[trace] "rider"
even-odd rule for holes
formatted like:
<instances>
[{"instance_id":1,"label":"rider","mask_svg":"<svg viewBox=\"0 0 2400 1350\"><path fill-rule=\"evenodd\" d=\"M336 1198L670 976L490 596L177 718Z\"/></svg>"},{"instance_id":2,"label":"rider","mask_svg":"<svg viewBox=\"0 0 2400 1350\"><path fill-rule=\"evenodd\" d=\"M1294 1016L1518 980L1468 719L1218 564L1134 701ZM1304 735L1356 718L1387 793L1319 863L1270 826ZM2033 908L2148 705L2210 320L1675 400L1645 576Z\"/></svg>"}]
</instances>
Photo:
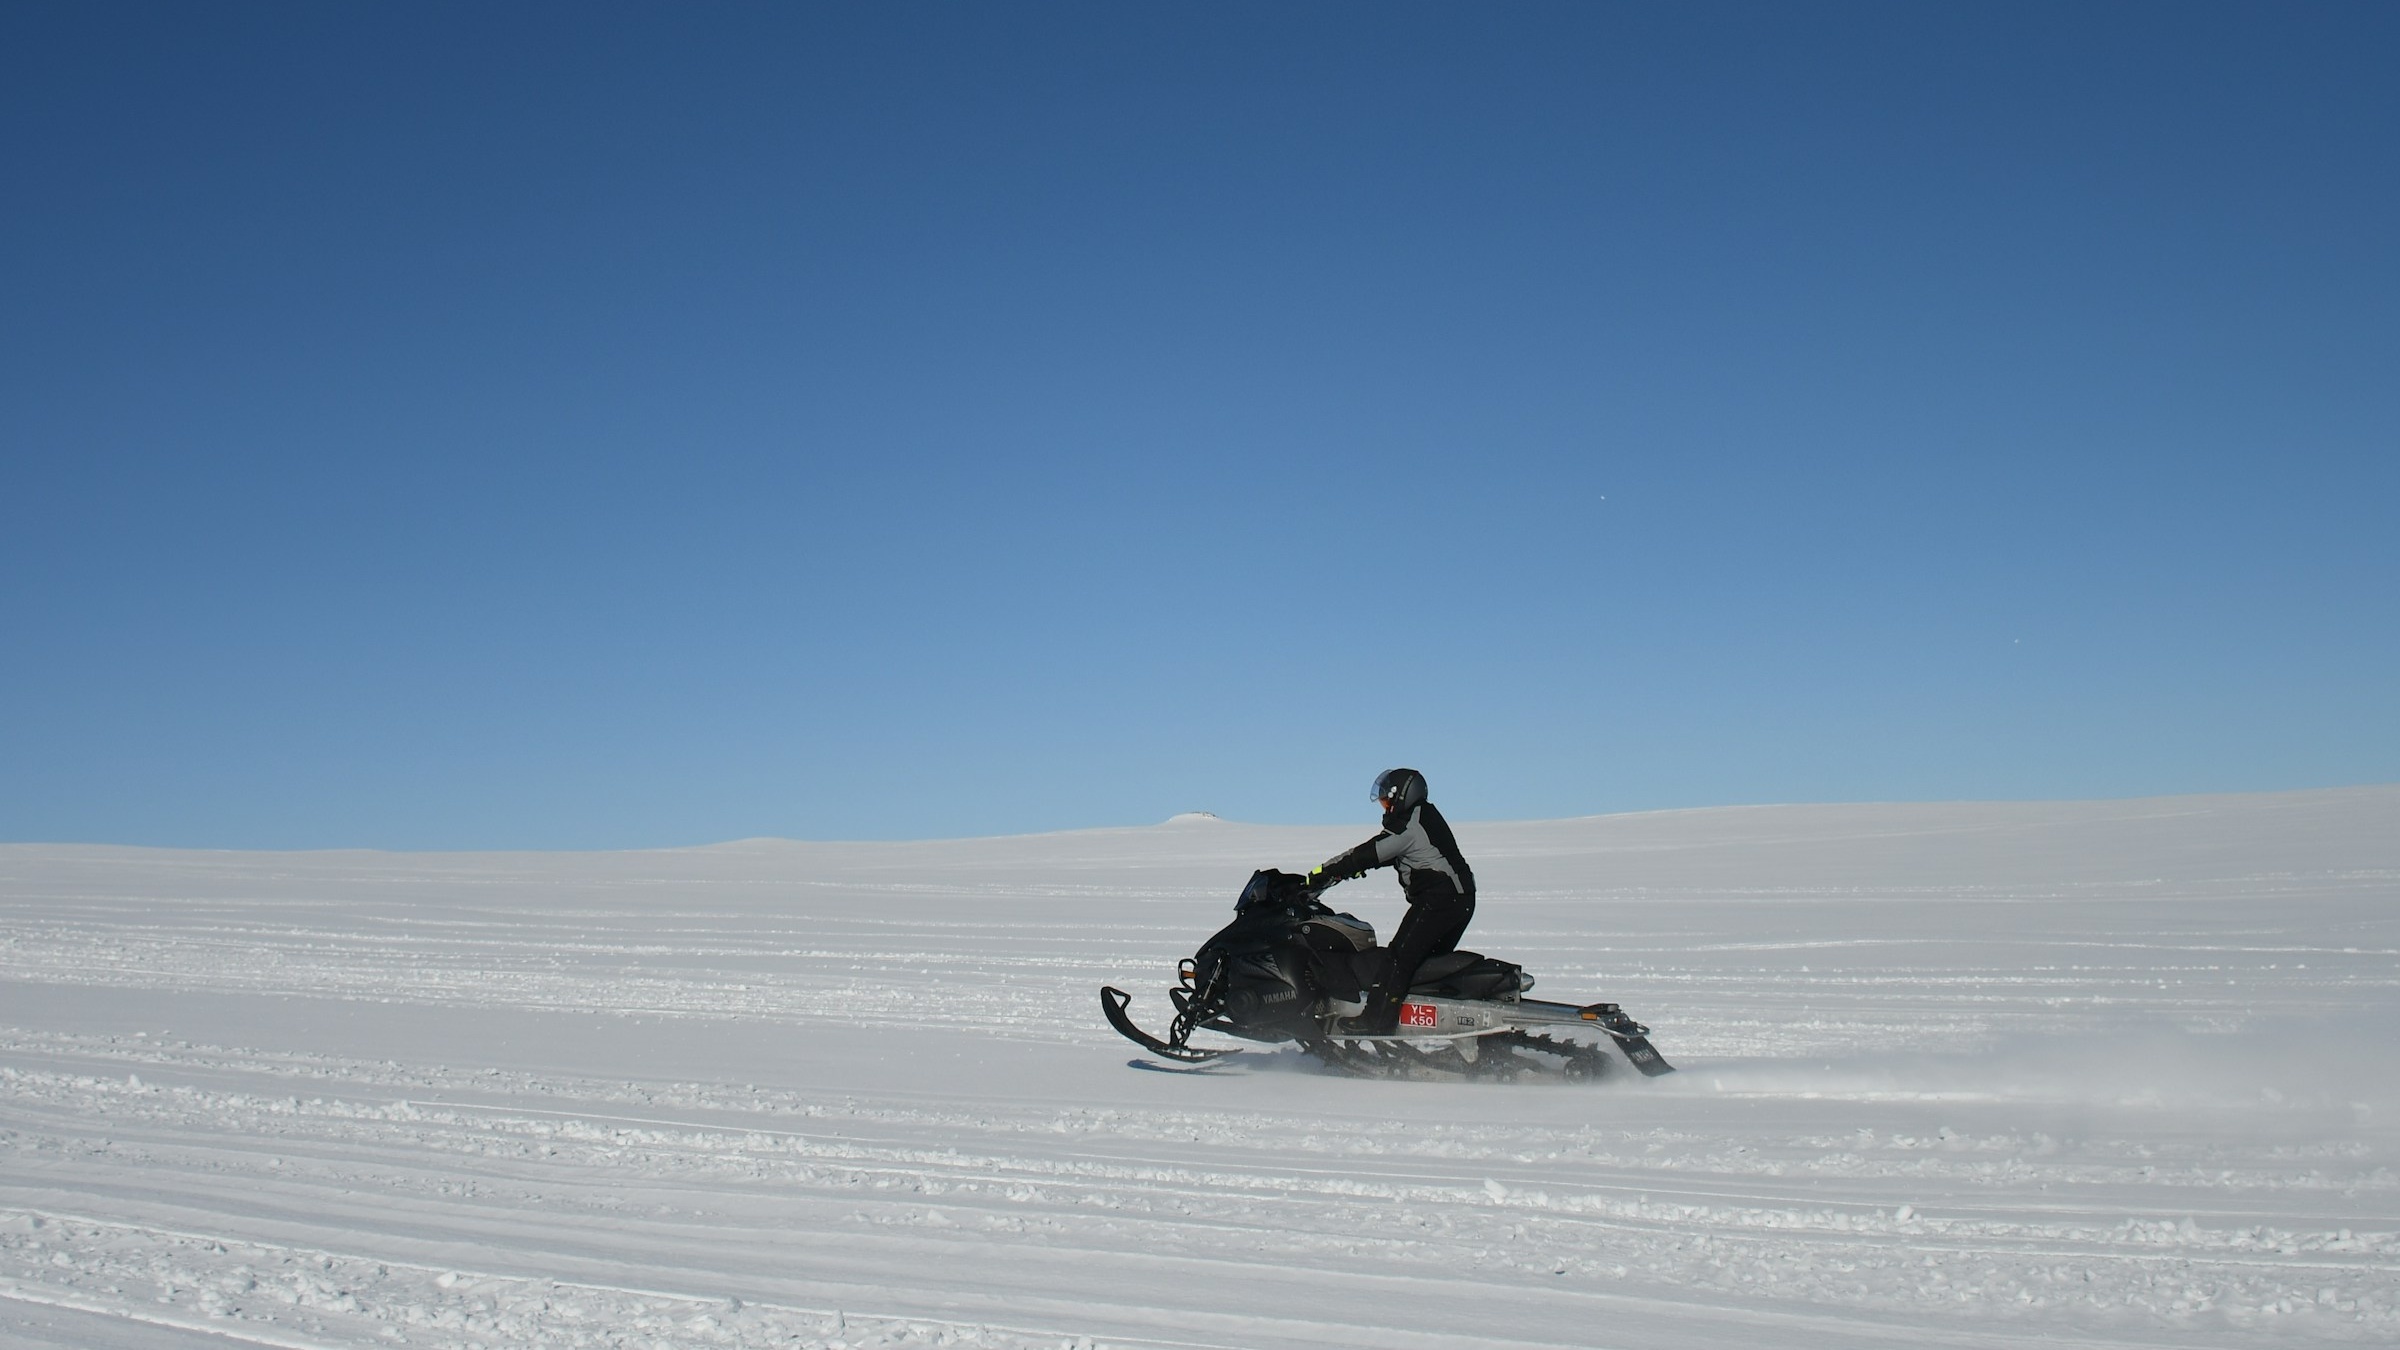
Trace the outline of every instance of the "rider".
<instances>
[{"instance_id":1,"label":"rider","mask_svg":"<svg viewBox=\"0 0 2400 1350\"><path fill-rule=\"evenodd\" d=\"M1387 1036L1396 1032L1398 1011L1418 967L1426 958L1454 951L1475 910L1475 880L1444 817L1428 799L1424 776L1412 768L1394 768L1377 776L1372 796L1383 811L1381 834L1329 860L1309 873L1307 882L1316 891L1381 866L1394 866L1409 906L1390 943L1380 977L1368 988L1365 1010L1343 1028L1360 1036Z\"/></svg>"}]
</instances>

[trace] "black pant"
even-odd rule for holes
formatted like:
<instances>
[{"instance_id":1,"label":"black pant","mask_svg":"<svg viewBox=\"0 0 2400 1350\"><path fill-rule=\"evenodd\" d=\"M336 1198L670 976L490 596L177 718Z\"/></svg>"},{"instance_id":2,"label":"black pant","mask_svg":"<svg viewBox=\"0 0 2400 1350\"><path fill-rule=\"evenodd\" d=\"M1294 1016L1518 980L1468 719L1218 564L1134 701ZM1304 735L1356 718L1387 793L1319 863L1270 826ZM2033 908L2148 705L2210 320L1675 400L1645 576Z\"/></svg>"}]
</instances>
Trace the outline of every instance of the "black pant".
<instances>
[{"instance_id":1,"label":"black pant","mask_svg":"<svg viewBox=\"0 0 2400 1350\"><path fill-rule=\"evenodd\" d=\"M1445 887L1444 894L1411 902L1389 945L1387 984L1405 992L1418 967L1430 957L1455 951L1473 916L1476 902L1472 894L1461 895Z\"/></svg>"},{"instance_id":2,"label":"black pant","mask_svg":"<svg viewBox=\"0 0 2400 1350\"><path fill-rule=\"evenodd\" d=\"M1474 915L1475 897L1471 891L1462 895L1445 883L1424 886L1415 894L1388 947L1382 977L1370 993L1365 1019L1380 1026L1395 1014L1419 966L1430 957L1454 951Z\"/></svg>"}]
</instances>

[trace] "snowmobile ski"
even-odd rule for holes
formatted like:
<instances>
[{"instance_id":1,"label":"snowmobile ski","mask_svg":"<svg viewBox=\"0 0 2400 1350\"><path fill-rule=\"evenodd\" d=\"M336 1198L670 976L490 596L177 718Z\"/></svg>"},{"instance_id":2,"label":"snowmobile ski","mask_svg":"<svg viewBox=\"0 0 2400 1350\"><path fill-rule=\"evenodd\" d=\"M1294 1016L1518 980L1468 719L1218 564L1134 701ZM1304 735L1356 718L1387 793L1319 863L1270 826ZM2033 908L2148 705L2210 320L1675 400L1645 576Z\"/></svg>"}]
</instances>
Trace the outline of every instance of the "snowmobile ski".
<instances>
[{"instance_id":1,"label":"snowmobile ski","mask_svg":"<svg viewBox=\"0 0 2400 1350\"><path fill-rule=\"evenodd\" d=\"M1144 1071L1176 1075L1227 1075L1238 1071L1238 1067L1221 1059L1198 1063L1166 1062L1136 1057L1126 1061L1127 1067ZM1240 1052L1234 1051L1228 1054L1227 1058Z\"/></svg>"},{"instance_id":2,"label":"snowmobile ski","mask_svg":"<svg viewBox=\"0 0 2400 1350\"><path fill-rule=\"evenodd\" d=\"M1132 1021L1126 1010L1131 996L1116 988L1103 986L1100 992L1104 1014L1111 1025L1121 1034L1155 1054L1184 1064L1201 1064L1239 1053L1238 1049L1196 1049L1160 1040L1144 1031Z\"/></svg>"}]
</instances>

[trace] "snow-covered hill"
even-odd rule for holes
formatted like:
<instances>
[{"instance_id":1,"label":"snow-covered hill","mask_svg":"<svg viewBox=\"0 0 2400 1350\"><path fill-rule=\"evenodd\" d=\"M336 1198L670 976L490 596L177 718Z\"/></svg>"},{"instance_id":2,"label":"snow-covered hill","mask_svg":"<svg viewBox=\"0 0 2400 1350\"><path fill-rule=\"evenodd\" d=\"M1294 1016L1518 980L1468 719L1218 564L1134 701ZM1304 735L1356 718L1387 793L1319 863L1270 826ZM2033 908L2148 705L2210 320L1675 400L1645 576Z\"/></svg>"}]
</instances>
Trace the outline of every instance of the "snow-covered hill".
<instances>
[{"instance_id":1,"label":"snow-covered hill","mask_svg":"<svg viewBox=\"0 0 2400 1350\"><path fill-rule=\"evenodd\" d=\"M915 844L745 843L621 854L257 854L28 845L0 847L0 1345L1281 1346L1465 1347L2252 1346L2400 1342L2400 787L2138 802L1761 807L1459 827L1485 893L1470 945L1526 962L1549 997L1622 1001L1683 1073L1592 1087L1358 1083L1271 1052L1212 1075L1145 1072L1097 1016L1096 986L1119 983L1157 1024L1173 963L1218 925L1253 866L1309 864L1373 828L1260 828L1192 814L1155 827ZM1333 897L1388 930L1397 892L1377 877Z\"/></svg>"}]
</instances>

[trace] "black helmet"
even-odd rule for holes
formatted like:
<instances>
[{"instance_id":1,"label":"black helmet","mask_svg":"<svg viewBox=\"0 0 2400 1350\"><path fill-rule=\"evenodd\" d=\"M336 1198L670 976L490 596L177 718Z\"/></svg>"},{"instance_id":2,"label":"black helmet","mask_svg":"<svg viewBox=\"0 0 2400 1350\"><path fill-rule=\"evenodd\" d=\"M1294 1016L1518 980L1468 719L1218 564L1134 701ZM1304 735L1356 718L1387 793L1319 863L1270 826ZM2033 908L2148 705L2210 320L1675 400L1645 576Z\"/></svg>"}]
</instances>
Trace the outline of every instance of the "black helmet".
<instances>
[{"instance_id":1,"label":"black helmet","mask_svg":"<svg viewBox=\"0 0 2400 1350\"><path fill-rule=\"evenodd\" d=\"M1422 774L1412 768L1394 768L1381 773L1375 781L1371 799L1387 805L1386 810L1404 812L1424 803L1428 794L1426 782Z\"/></svg>"}]
</instances>

